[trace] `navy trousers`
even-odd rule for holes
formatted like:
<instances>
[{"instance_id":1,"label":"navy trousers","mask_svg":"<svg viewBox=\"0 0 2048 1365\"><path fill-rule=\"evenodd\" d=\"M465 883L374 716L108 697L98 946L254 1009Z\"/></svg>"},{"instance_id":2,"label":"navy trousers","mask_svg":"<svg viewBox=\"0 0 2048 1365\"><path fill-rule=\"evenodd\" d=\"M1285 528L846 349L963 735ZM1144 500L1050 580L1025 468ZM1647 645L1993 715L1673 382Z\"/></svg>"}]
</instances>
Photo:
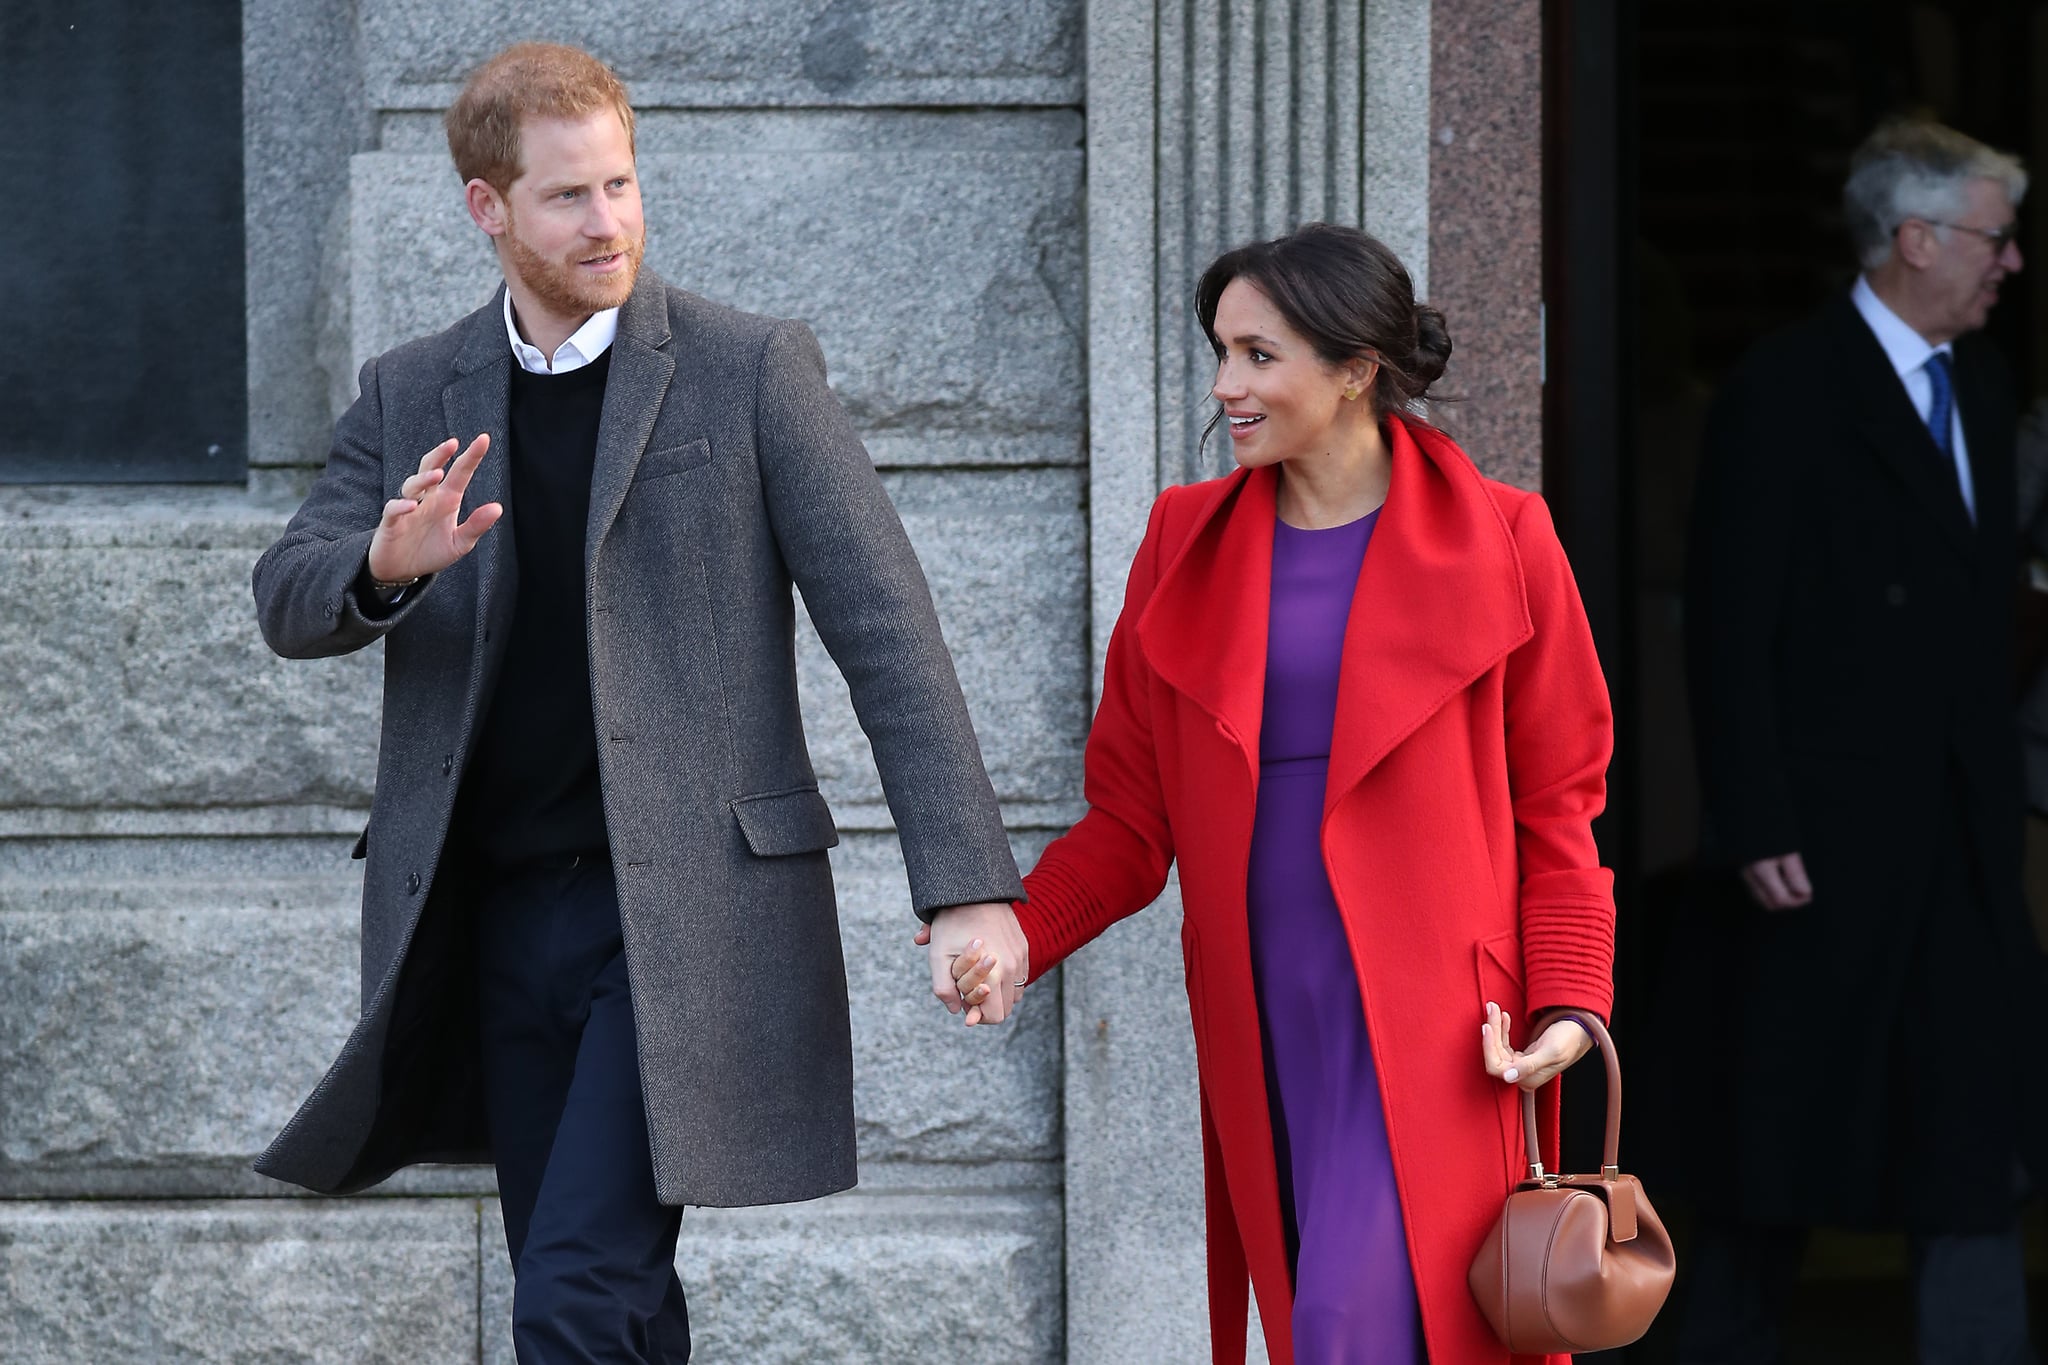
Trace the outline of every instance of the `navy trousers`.
<instances>
[{"instance_id":1,"label":"navy trousers","mask_svg":"<svg viewBox=\"0 0 2048 1365\"><path fill-rule=\"evenodd\" d=\"M681 1212L656 1200L615 883L609 861L586 857L527 868L488 887L479 904L477 975L484 1084L510 1259L514 1270L513 1334L519 1365L679 1365L689 1359L690 1341L683 1289L672 1268Z\"/></svg>"}]
</instances>

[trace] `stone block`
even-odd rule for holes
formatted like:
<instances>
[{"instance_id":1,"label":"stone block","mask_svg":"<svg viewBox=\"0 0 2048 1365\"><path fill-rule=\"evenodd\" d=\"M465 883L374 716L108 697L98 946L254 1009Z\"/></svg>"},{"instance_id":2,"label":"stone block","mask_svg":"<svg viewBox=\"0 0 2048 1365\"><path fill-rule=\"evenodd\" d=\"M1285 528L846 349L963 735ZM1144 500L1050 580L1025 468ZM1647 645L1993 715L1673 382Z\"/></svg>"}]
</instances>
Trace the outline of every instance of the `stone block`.
<instances>
[{"instance_id":1,"label":"stone block","mask_svg":"<svg viewBox=\"0 0 2048 1365\"><path fill-rule=\"evenodd\" d=\"M932 997L926 951L910 942L916 926L896 840L885 833L848 836L832 854L847 965L855 1054L855 1108L862 1164L891 1161L954 1162L1057 1158L1060 1151L1060 1010L1056 978L1028 989L1020 1015L1002 1026L967 1028ZM1018 849L1020 862L1036 851L1029 846Z\"/></svg>"},{"instance_id":2,"label":"stone block","mask_svg":"<svg viewBox=\"0 0 2048 1365\"><path fill-rule=\"evenodd\" d=\"M835 389L880 464L1079 463L1084 438L1084 392L1081 356L1081 151L973 150L646 153L639 159L648 226L648 265L671 282L725 304L810 322L824 347ZM411 337L441 330L488 299L499 278L494 256L467 217L446 154L379 152L354 158L349 312L355 365Z\"/></svg>"},{"instance_id":3,"label":"stone block","mask_svg":"<svg viewBox=\"0 0 2048 1365\"><path fill-rule=\"evenodd\" d=\"M39 807L81 812L126 808L367 807L374 775L380 652L321 662L286 662L272 655L259 636L248 584L252 563L281 531L290 508L254 502L239 491L161 488L65 490L22 488L0 493L0 579L9 585L8 607L0 616L0 691L14 703L0 709L0 810Z\"/></svg>"},{"instance_id":4,"label":"stone block","mask_svg":"<svg viewBox=\"0 0 2048 1365\"><path fill-rule=\"evenodd\" d=\"M278 1190L247 1169L322 1074L356 1019L359 875L342 839L218 839L0 840L0 1084L0 1197L75 1195L218 1195ZM967 1030L931 998L925 952L910 942L915 925L895 836L854 833L834 850L856 1049L856 1106L864 1162L1054 1161L1060 1152L1060 1002L1056 977L1031 990L1021 1017L1007 1027ZM410 1172L401 1189L475 1189L489 1174L448 1168Z\"/></svg>"},{"instance_id":5,"label":"stone block","mask_svg":"<svg viewBox=\"0 0 2048 1365\"><path fill-rule=\"evenodd\" d=\"M1051 1194L908 1194L873 1196L857 1192L807 1204L743 1210L686 1209L676 1261L690 1307L694 1361L701 1365L778 1365L782 1362L899 1362L964 1356L993 1365L1038 1365L1061 1360L1060 1208ZM514 1365L510 1339L511 1275L503 1251L502 1225L491 1202L485 1209L483 1235L483 1361L488 1365Z\"/></svg>"},{"instance_id":6,"label":"stone block","mask_svg":"<svg viewBox=\"0 0 2048 1365\"><path fill-rule=\"evenodd\" d=\"M927 575L992 782L1011 826L1064 827L1077 817L1082 751L1090 714L1087 704L1085 575L1087 560L1083 479L1075 470L892 473L887 483ZM813 759L824 792L844 824L873 829L889 823L870 749L858 724L843 680L806 618L799 633L799 680Z\"/></svg>"},{"instance_id":7,"label":"stone block","mask_svg":"<svg viewBox=\"0 0 2048 1365\"><path fill-rule=\"evenodd\" d=\"M475 1200L177 1203L0 1203L0 1357L13 1365L75 1365L79 1362L128 1361L168 1365L261 1365L287 1360L314 1365L453 1365L477 1359L478 1210Z\"/></svg>"},{"instance_id":8,"label":"stone block","mask_svg":"<svg viewBox=\"0 0 2048 1365\"><path fill-rule=\"evenodd\" d=\"M730 0L650 7L625 0L576 0L540 11L510 10L475 0L426 7L394 0L363 0L359 9L369 97L379 109L445 108L473 69L492 53L513 42L536 39L578 43L614 65L642 107L840 105L860 106L1077 104L1080 96L1081 0L1043 0L1019 7L996 0L957 0L942 4L877 4L872 0L810 0L767 7Z\"/></svg>"},{"instance_id":9,"label":"stone block","mask_svg":"<svg viewBox=\"0 0 2048 1365\"><path fill-rule=\"evenodd\" d=\"M333 832L359 828L374 782L383 652L374 647L339 660L283 661L269 654L256 629L247 583L252 562L280 531L289 509L223 493L110 489L70 495L21 488L0 493L0 574L15 588L13 607L0 616L0 689L24 702L0 711L0 833L111 831L123 810L204 815L230 833L280 829L287 806L303 817L292 828ZM891 483L927 573L999 794L1025 823L1060 823L1077 787L1085 715L1083 483L1075 470L1022 470L948 474L908 472ZM806 624L801 654L808 730L829 797L846 822L887 823L871 759L837 673Z\"/></svg>"},{"instance_id":10,"label":"stone block","mask_svg":"<svg viewBox=\"0 0 2048 1365\"><path fill-rule=\"evenodd\" d=\"M0 875L0 1109L0 1195L137 1189L168 1193L229 1193L262 1187L247 1168L322 1074L357 1016L357 880L349 874L343 840L323 847L332 875L221 882L171 876L117 845L104 845L93 878Z\"/></svg>"}]
</instances>

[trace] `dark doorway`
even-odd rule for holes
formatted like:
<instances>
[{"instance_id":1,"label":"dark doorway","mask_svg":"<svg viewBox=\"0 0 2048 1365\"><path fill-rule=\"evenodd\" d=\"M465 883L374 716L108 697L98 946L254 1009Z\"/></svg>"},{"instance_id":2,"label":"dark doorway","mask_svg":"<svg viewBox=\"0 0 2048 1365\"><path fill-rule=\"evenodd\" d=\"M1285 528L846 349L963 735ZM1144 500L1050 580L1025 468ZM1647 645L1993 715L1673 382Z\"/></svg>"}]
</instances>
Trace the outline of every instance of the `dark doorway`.
<instances>
[{"instance_id":1,"label":"dark doorway","mask_svg":"<svg viewBox=\"0 0 2048 1365\"><path fill-rule=\"evenodd\" d=\"M17 190L13 209L0 217L0 298L6 301L8 327L0 336L0 383L10 419L0 431L0 482L240 481L245 475L247 387L242 162L241 7L237 0L187 0L176 5L119 0L86 6L63 0L8 0L0 6L0 125L12 131L0 145L0 172Z\"/></svg>"},{"instance_id":2,"label":"dark doorway","mask_svg":"<svg viewBox=\"0 0 2048 1365\"><path fill-rule=\"evenodd\" d=\"M2048 350L2037 334L2048 317L2048 217L2037 207L2048 150L2048 5L2017 0L1723 0L1551 0L1546 11L1546 491L1578 574L1616 700L1617 746L1601 849L1618 874L1617 1040L1640 1065L1664 1064L1629 1046L1656 1013L1671 929L1690 883L1698 807L1682 669L1680 575L1701 420L1717 384L1750 343L1807 313L1855 278L1838 202L1850 151L1887 114L1925 113L2025 159L2037 178L2021 218L2027 269L2007 286L1990 328L2018 375L2023 405L2048 396ZM1903 1238L1822 1236L1807 1259L1790 1359L1878 1364L1914 1358ZM1648 1113L1632 1099L1624 1164L1657 1172L1656 1131L1686 1122L1683 1112ZM1584 1163L1597 1116L1586 1084L1567 1098L1567 1141ZM1673 1360L1670 1313L1649 1339L1617 1357L1637 1365ZM2047 1320L2048 1262L2035 1210L2036 1337ZM1696 1020L1696 1037L1710 1037L1713 1020Z\"/></svg>"}]
</instances>

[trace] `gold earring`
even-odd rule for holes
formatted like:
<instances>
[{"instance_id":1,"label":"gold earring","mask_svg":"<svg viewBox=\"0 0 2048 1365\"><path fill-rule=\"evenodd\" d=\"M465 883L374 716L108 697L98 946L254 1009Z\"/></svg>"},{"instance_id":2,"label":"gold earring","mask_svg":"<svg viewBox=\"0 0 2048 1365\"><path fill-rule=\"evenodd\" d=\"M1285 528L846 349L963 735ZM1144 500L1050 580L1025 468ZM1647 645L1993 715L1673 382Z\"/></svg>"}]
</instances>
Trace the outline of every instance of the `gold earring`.
<instances>
[{"instance_id":1,"label":"gold earring","mask_svg":"<svg viewBox=\"0 0 2048 1365\"><path fill-rule=\"evenodd\" d=\"M1347 401L1354 400L1359 396L1359 390L1355 387L1347 387L1344 391L1344 396Z\"/></svg>"}]
</instances>

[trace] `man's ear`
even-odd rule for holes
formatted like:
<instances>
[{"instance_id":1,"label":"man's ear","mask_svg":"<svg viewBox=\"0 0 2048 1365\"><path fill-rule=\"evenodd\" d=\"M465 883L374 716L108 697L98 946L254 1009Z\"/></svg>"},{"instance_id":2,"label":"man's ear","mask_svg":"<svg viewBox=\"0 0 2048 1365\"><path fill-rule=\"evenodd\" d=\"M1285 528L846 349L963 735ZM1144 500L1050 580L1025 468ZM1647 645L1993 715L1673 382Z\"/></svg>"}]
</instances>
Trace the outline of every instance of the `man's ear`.
<instances>
[{"instance_id":1,"label":"man's ear","mask_svg":"<svg viewBox=\"0 0 2048 1365\"><path fill-rule=\"evenodd\" d=\"M495 238L504 234L508 228L507 206L503 197L496 188L481 178L469 180L465 187L465 202L471 218L482 231Z\"/></svg>"},{"instance_id":2,"label":"man's ear","mask_svg":"<svg viewBox=\"0 0 2048 1365\"><path fill-rule=\"evenodd\" d=\"M1926 268L1931 262L1939 244L1936 227L1922 220L1915 218L1903 222L1895 234L1894 252L1904 262L1916 268Z\"/></svg>"}]
</instances>

